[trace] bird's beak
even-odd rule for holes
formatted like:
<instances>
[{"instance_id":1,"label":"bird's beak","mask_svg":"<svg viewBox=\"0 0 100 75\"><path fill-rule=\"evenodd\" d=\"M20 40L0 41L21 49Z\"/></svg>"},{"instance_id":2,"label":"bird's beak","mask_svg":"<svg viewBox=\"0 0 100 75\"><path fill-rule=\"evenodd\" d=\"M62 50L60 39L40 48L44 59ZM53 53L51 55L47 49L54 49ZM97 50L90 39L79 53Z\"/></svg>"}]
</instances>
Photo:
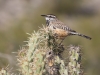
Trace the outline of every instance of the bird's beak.
<instances>
[{"instance_id":1,"label":"bird's beak","mask_svg":"<svg viewBox=\"0 0 100 75\"><path fill-rule=\"evenodd\" d=\"M46 17L46 15L42 15L40 16Z\"/></svg>"}]
</instances>

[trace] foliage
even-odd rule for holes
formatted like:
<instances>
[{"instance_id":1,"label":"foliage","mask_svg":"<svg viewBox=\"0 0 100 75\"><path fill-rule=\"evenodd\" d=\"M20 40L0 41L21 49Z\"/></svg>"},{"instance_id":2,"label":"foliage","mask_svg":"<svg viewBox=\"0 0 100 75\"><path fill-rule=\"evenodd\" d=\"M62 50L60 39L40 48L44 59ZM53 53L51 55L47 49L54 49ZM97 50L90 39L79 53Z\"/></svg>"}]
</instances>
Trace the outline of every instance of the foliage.
<instances>
[{"instance_id":1,"label":"foliage","mask_svg":"<svg viewBox=\"0 0 100 75\"><path fill-rule=\"evenodd\" d=\"M78 75L82 74L80 68L80 63L81 59L80 54L80 48L77 46L73 46L72 44L69 48L69 63L67 67L64 61L64 60L61 55L65 49L63 44L61 42L59 45L59 41L60 43L61 41L62 40L55 37L53 32L48 29L48 28L43 26L43 28L40 28L36 33L35 30L32 34L28 34L31 36L28 39L27 44L21 48L22 49L18 51L18 53L17 57L19 69L17 70L19 70L19 74L24 75ZM5 75L9 75L9 73L5 70L2 69L0 73Z\"/></svg>"}]
</instances>

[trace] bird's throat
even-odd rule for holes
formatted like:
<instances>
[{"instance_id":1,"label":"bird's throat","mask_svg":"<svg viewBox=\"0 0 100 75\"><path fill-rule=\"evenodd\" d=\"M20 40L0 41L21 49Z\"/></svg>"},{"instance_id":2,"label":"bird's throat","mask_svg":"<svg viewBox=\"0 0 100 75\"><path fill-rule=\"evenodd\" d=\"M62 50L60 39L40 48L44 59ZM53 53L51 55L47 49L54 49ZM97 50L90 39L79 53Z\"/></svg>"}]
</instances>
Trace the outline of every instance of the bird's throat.
<instances>
[{"instance_id":1,"label":"bird's throat","mask_svg":"<svg viewBox=\"0 0 100 75\"><path fill-rule=\"evenodd\" d=\"M50 21L48 20L46 20L46 25L49 26Z\"/></svg>"}]
</instances>

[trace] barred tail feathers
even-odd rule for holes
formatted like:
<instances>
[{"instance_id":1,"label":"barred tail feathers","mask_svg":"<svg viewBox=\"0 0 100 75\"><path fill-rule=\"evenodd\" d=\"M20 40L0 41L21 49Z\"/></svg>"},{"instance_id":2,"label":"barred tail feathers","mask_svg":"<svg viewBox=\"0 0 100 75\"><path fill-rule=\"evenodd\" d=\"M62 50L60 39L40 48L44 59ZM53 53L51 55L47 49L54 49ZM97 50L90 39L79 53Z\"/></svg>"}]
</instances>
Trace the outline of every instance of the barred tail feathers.
<instances>
[{"instance_id":1,"label":"barred tail feathers","mask_svg":"<svg viewBox=\"0 0 100 75\"><path fill-rule=\"evenodd\" d=\"M75 32L70 32L70 35L77 35L85 38L91 40L92 38L83 34L82 34Z\"/></svg>"}]
</instances>

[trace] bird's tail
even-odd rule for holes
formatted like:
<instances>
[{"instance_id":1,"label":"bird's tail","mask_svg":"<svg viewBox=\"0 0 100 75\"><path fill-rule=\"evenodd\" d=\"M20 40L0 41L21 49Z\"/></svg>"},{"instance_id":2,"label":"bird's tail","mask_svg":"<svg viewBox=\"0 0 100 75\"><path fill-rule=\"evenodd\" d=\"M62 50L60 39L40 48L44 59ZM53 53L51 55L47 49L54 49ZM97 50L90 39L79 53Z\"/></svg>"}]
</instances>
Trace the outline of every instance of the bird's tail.
<instances>
[{"instance_id":1,"label":"bird's tail","mask_svg":"<svg viewBox=\"0 0 100 75\"><path fill-rule=\"evenodd\" d=\"M91 40L92 38L83 34L82 34L75 32L70 32L70 35L77 35L85 38Z\"/></svg>"}]
</instances>

